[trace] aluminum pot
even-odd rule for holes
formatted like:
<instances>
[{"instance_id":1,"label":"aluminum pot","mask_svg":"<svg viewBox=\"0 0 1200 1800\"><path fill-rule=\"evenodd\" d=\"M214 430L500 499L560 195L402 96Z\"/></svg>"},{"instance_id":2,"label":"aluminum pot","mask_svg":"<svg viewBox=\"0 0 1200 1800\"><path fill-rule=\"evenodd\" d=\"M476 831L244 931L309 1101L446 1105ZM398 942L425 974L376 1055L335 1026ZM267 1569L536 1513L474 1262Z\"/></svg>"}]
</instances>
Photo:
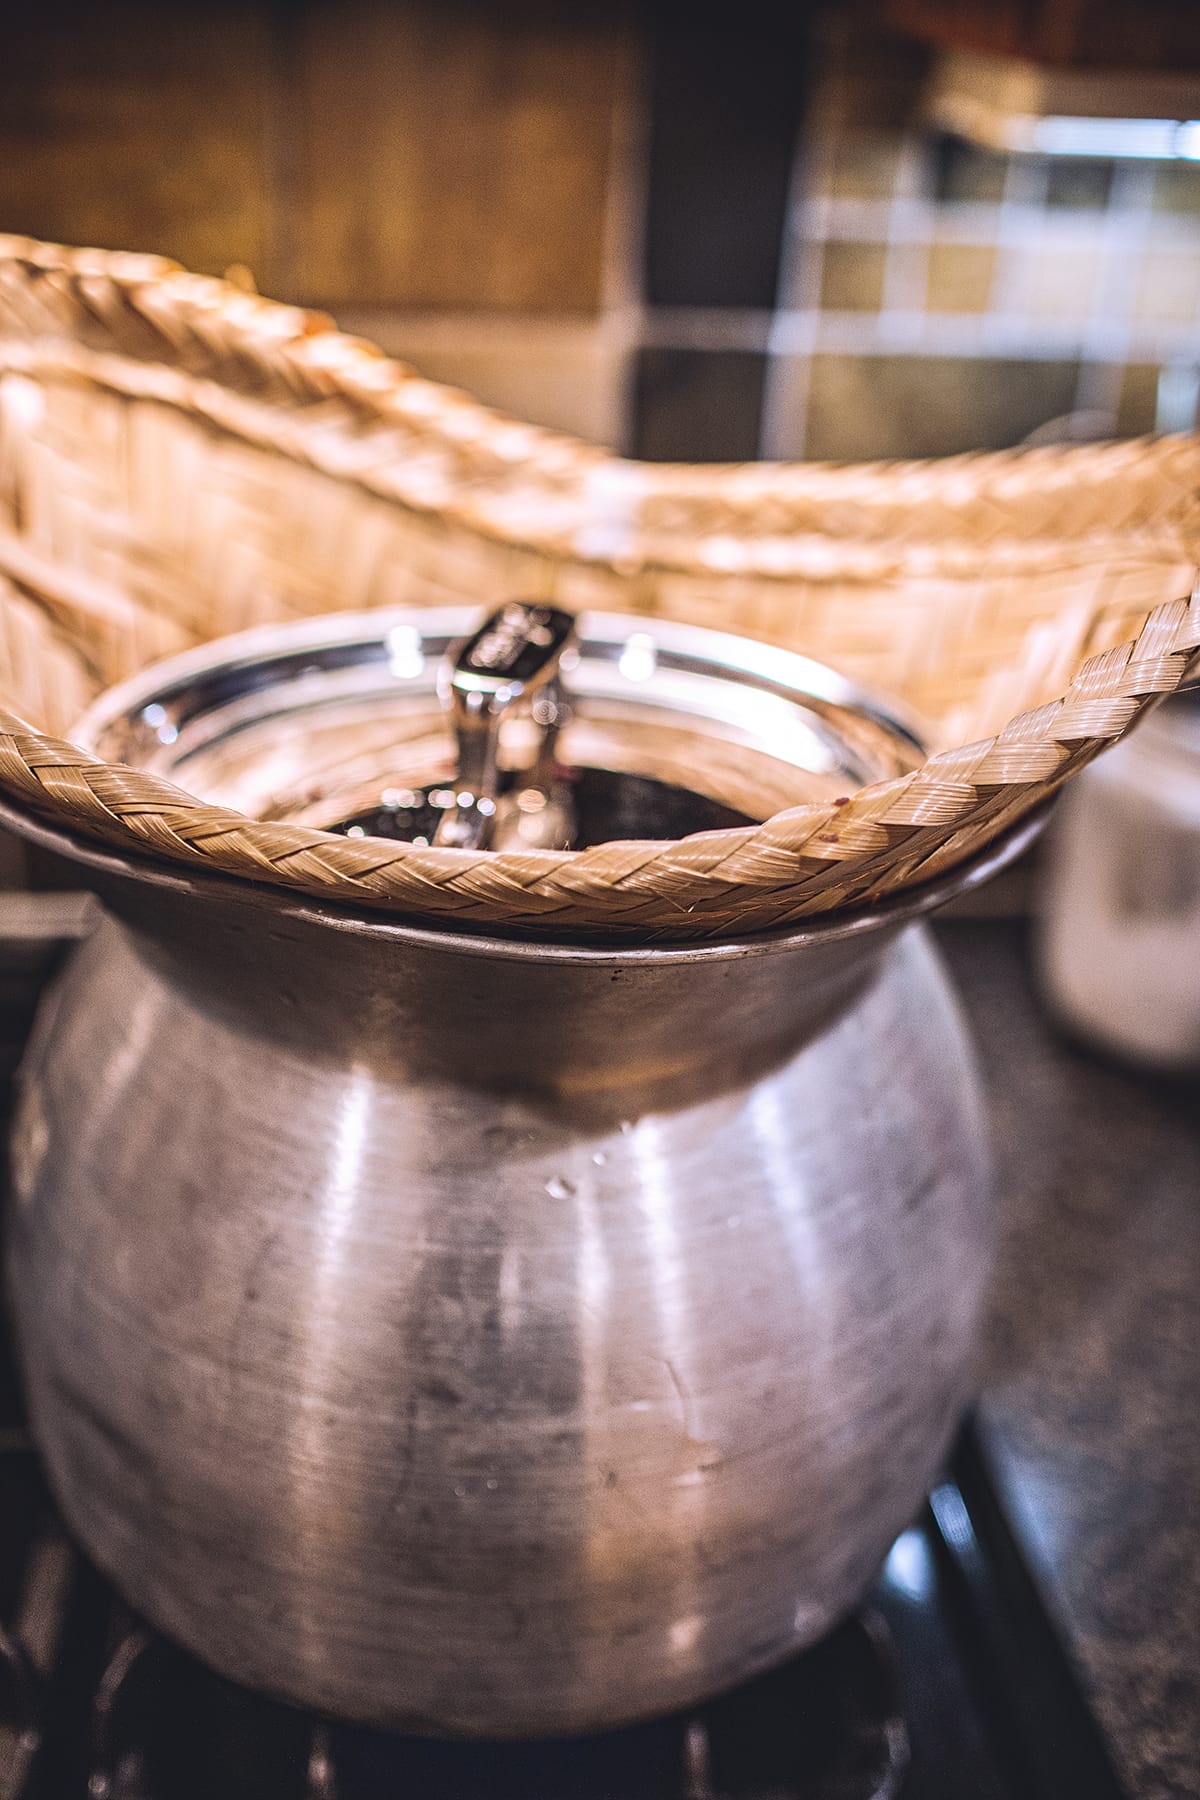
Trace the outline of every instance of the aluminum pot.
<instances>
[{"instance_id":1,"label":"aluminum pot","mask_svg":"<svg viewBox=\"0 0 1200 1800\"><path fill-rule=\"evenodd\" d=\"M989 1258L986 1158L973 1062L954 1001L917 914L988 875L1034 828L903 903L740 942L631 948L470 936L326 908L243 882L128 861L9 814L9 821L83 863L107 910L48 998L20 1078L8 1271L33 1424L66 1519L136 1609L229 1676L331 1713L415 1732L504 1736L588 1731L683 1706L741 1680L818 1638L856 1600L935 1473L971 1385L971 1355ZM143 677L104 717L148 721L167 754L216 756L227 777L255 688L191 657L174 688ZM190 723L172 710L181 692L203 695ZM238 732L201 728L226 706Z\"/></svg>"}]
</instances>

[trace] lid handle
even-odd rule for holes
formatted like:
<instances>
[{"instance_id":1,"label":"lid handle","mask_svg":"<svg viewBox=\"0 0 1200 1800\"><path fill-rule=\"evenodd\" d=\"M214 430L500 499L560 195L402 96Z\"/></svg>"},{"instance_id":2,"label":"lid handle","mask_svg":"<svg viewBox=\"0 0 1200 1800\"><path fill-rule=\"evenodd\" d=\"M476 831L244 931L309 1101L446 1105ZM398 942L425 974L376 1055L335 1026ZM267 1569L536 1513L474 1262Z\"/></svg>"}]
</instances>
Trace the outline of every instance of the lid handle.
<instances>
[{"instance_id":1,"label":"lid handle","mask_svg":"<svg viewBox=\"0 0 1200 1800\"><path fill-rule=\"evenodd\" d=\"M433 840L438 847L486 848L493 835L497 812L499 734L504 718L553 683L563 654L575 635L575 616L542 603L511 601L496 610L457 651L442 671L438 687L452 719L459 752L455 804L444 813ZM545 763L564 713L560 699L534 711L550 743L544 745L538 769Z\"/></svg>"}]
</instances>

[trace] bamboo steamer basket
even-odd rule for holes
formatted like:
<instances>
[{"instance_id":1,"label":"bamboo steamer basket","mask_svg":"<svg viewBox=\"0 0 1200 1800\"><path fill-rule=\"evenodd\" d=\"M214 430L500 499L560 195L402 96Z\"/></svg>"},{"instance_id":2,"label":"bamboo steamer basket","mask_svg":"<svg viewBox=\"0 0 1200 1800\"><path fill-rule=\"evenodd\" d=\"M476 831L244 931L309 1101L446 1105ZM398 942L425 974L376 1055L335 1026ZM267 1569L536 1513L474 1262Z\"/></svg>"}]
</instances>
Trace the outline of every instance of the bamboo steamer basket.
<instances>
[{"instance_id":1,"label":"bamboo steamer basket","mask_svg":"<svg viewBox=\"0 0 1200 1800\"><path fill-rule=\"evenodd\" d=\"M685 939L740 935L874 902L930 880L987 846L1186 680L1200 646L1200 438L1181 437L871 465L648 466L506 418L337 332L329 321L154 259L0 237L0 790L14 807L127 854L207 869L394 916L526 933ZM494 602L512 595L719 627L803 651L905 701L927 720L932 753L924 766L836 801L792 807L754 827L568 852L483 854L345 837L218 809L145 772L97 760L64 736L97 692L160 656L254 625L343 609Z\"/></svg>"}]
</instances>

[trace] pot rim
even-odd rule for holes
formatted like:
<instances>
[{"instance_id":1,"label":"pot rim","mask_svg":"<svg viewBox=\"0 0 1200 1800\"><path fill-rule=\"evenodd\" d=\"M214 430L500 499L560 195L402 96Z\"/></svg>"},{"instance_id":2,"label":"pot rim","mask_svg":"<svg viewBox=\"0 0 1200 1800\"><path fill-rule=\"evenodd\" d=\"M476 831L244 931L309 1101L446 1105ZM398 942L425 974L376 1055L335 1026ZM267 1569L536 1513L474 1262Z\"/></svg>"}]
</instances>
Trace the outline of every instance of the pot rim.
<instances>
[{"instance_id":1,"label":"pot rim","mask_svg":"<svg viewBox=\"0 0 1200 1800\"><path fill-rule=\"evenodd\" d=\"M202 900L239 901L280 918L415 948L518 962L567 962L607 966L674 966L694 962L732 961L851 939L906 924L931 912L958 895L974 890L1015 861L1041 834L1056 796L1049 796L972 856L932 880L875 903L814 917L804 925L711 940L651 944L581 943L566 939L460 930L407 922L347 906L298 898L288 890L248 878L128 856L49 824L0 796L0 824L60 856L119 879Z\"/></svg>"},{"instance_id":2,"label":"pot rim","mask_svg":"<svg viewBox=\"0 0 1200 1800\"><path fill-rule=\"evenodd\" d=\"M461 603L434 607L402 605L255 626L205 642L149 664L97 696L69 731L71 741L100 756L104 733L151 702L164 702L214 676L286 665L304 656L375 644L383 651L398 630L421 633L422 640L459 640L479 622L481 608ZM796 707L852 713L874 725L895 747L895 754L922 761L928 754L926 723L900 698L881 693L816 658L756 638L683 622L588 608L576 614L581 649L611 651L634 637L649 636L664 656L694 660L707 680L780 692Z\"/></svg>"}]
</instances>

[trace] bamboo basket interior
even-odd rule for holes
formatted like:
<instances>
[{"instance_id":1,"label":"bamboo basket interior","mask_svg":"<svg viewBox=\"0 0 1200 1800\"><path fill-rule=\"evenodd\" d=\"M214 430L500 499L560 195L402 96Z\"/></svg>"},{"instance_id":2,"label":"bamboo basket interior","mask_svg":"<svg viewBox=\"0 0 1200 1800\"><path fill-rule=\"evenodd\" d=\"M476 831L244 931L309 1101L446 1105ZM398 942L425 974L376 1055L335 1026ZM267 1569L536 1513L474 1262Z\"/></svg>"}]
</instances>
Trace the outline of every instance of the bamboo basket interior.
<instances>
[{"instance_id":1,"label":"bamboo basket interior","mask_svg":"<svg viewBox=\"0 0 1200 1800\"><path fill-rule=\"evenodd\" d=\"M929 879L985 846L1185 680L1200 645L1200 438L1169 438L876 465L644 465L503 417L338 333L329 321L151 259L0 238L0 788L14 806L128 853L201 866L361 908L517 930L687 939L766 929L878 899ZM796 806L756 826L668 842L607 845L579 853L495 854L427 849L245 818L200 802L144 772L99 762L68 742L71 726L98 691L164 655L252 625L347 609L495 602L514 595L712 626L796 648L906 702L927 721L934 754L914 773L864 789L845 803Z\"/></svg>"}]
</instances>

